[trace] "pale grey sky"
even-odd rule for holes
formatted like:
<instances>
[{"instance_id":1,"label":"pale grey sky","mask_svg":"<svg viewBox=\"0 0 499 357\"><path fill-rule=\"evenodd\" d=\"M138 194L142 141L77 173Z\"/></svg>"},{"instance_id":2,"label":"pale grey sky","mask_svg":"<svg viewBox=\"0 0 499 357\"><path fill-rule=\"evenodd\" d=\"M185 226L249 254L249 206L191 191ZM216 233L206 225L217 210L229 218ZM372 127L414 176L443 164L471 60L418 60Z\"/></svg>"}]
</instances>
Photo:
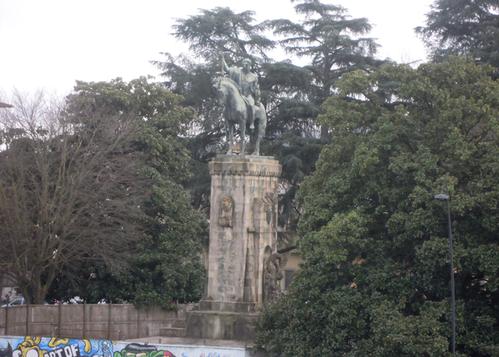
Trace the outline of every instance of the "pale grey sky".
<instances>
[{"instance_id":1,"label":"pale grey sky","mask_svg":"<svg viewBox=\"0 0 499 357\"><path fill-rule=\"evenodd\" d=\"M235 11L254 10L257 20L295 16L292 2L288 0L181 0L177 1L163 0L0 0L0 92L7 94L15 88L29 93L41 89L60 95L67 94L73 87L75 80L98 81L121 77L127 80L146 74L157 75L157 70L148 61L162 58L158 52L169 52L176 54L187 51L187 46L176 41L171 34L175 19L197 14L199 9L209 9L219 6L227 6ZM389 57L399 62L409 62L426 59L426 52L420 39L415 36L413 28L423 24L432 0L322 0L326 2L344 6L352 17L367 17L373 26L371 36L376 38L381 46L378 57Z\"/></svg>"}]
</instances>

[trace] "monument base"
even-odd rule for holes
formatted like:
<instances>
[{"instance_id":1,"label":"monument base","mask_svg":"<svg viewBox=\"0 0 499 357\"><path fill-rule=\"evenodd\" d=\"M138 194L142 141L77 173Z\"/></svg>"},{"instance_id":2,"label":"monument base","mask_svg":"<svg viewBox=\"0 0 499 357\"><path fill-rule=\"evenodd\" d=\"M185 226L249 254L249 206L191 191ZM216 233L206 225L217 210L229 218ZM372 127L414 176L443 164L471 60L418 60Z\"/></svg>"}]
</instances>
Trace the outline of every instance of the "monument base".
<instances>
[{"instance_id":1,"label":"monument base","mask_svg":"<svg viewBox=\"0 0 499 357\"><path fill-rule=\"evenodd\" d=\"M211 179L209 252L208 257L208 279L205 299L200 302L199 309L187 313L186 326L186 336L193 338L250 341L255 339L255 328L259 315L258 310L262 307L269 295L269 283L272 277L269 268L272 256L277 250L277 194L282 165L272 157L241 155L219 155L209 163Z\"/></svg>"},{"instance_id":2,"label":"monument base","mask_svg":"<svg viewBox=\"0 0 499 357\"><path fill-rule=\"evenodd\" d=\"M256 303L244 302L238 302L218 301L210 300L206 299L199 302L199 311L219 311L224 312L247 313L254 313L257 312Z\"/></svg>"},{"instance_id":3,"label":"monument base","mask_svg":"<svg viewBox=\"0 0 499 357\"><path fill-rule=\"evenodd\" d=\"M206 296L208 300L237 303L242 302L262 305L265 299L264 295L266 262L277 249L277 192L281 167L278 161L270 157L258 156L219 155L209 163L211 179L209 250L208 259L208 278Z\"/></svg>"},{"instance_id":4,"label":"monument base","mask_svg":"<svg viewBox=\"0 0 499 357\"><path fill-rule=\"evenodd\" d=\"M191 311L187 314L186 329L186 335L192 338L213 339L251 341L255 340L255 328L259 313L250 313L219 311Z\"/></svg>"},{"instance_id":5,"label":"monument base","mask_svg":"<svg viewBox=\"0 0 499 357\"><path fill-rule=\"evenodd\" d=\"M208 299L204 299L199 302L199 310L194 310L187 313L186 318L186 335L192 338L215 339L229 340L252 341L255 336L255 327L259 314L255 303L241 302L216 301Z\"/></svg>"}]
</instances>

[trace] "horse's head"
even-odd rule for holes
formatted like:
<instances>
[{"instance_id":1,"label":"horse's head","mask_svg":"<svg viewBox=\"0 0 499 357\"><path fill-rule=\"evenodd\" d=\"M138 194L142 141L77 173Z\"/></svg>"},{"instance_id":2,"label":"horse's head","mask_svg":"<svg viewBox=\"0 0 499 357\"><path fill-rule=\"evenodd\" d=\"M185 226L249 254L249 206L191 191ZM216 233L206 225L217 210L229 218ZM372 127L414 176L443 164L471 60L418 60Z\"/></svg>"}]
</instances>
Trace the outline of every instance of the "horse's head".
<instances>
[{"instance_id":1,"label":"horse's head","mask_svg":"<svg viewBox=\"0 0 499 357\"><path fill-rule=\"evenodd\" d=\"M219 105L223 106L225 104L226 100L226 96L227 94L222 83L223 79L223 77L217 77L212 80L212 83L215 88L217 93L217 97L219 104Z\"/></svg>"}]
</instances>

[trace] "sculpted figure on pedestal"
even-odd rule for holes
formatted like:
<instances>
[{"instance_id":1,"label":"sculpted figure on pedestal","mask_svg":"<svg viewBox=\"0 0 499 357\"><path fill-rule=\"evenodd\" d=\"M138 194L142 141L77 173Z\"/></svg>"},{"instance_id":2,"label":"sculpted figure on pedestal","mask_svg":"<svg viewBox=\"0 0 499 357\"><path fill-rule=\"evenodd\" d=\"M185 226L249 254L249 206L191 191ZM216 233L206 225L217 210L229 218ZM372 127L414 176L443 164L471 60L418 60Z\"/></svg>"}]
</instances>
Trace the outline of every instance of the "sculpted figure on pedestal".
<instances>
[{"instance_id":1,"label":"sculpted figure on pedestal","mask_svg":"<svg viewBox=\"0 0 499 357\"><path fill-rule=\"evenodd\" d=\"M260 91L257 75L251 71L251 62L248 58L241 61L242 67L234 66L228 66L222 53L221 58L222 71L224 75L219 77L215 78L214 83L218 93L219 102L224 108L224 116L227 134L227 139L229 147L227 154L234 154L234 137L236 123L239 128L241 147L241 154L245 155L246 145L245 141L247 125L249 126L250 134L250 143L253 147L253 151L252 155L259 155L260 145L260 141L265 134L266 122L267 120L264 106L260 101Z\"/></svg>"},{"instance_id":2,"label":"sculpted figure on pedestal","mask_svg":"<svg viewBox=\"0 0 499 357\"><path fill-rule=\"evenodd\" d=\"M229 196L224 196L221 201L220 207L219 224L220 226L225 227L232 227L233 214L234 210L234 200Z\"/></svg>"},{"instance_id":3,"label":"sculpted figure on pedestal","mask_svg":"<svg viewBox=\"0 0 499 357\"><path fill-rule=\"evenodd\" d=\"M278 296L280 292L279 282L283 277L282 271L281 267L283 258L280 253L274 253L264 260L264 265L263 288L263 296L264 302L268 302L272 300Z\"/></svg>"}]
</instances>

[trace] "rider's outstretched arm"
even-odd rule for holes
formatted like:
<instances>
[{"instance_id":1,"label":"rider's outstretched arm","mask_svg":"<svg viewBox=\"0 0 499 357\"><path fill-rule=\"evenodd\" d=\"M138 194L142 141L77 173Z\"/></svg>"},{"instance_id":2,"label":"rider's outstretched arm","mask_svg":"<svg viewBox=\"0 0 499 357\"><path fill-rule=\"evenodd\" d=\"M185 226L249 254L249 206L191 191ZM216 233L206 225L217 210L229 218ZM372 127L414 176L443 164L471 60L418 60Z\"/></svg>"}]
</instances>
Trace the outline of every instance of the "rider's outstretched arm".
<instances>
[{"instance_id":1,"label":"rider's outstretched arm","mask_svg":"<svg viewBox=\"0 0 499 357\"><path fill-rule=\"evenodd\" d=\"M221 54L221 60L222 68L225 73L229 73L230 69L225 60L223 52Z\"/></svg>"}]
</instances>

